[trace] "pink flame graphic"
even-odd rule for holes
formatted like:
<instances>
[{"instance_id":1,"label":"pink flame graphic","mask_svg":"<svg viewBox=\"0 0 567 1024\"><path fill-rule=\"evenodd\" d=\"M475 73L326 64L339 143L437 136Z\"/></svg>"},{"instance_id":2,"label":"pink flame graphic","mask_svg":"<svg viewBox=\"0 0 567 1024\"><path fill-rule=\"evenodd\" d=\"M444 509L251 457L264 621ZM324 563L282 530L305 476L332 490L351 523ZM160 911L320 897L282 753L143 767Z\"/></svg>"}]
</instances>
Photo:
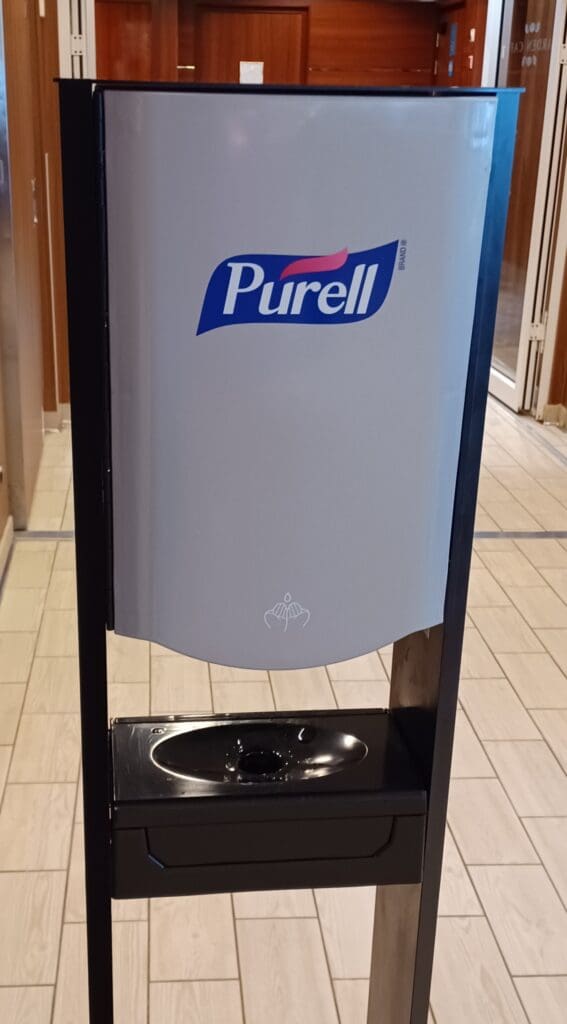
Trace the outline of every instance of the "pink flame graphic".
<instances>
[{"instance_id":1,"label":"pink flame graphic","mask_svg":"<svg viewBox=\"0 0 567 1024\"><path fill-rule=\"evenodd\" d=\"M289 263L282 271L280 275L280 280L293 275L300 275L325 272L339 269L344 265L348 257L348 248L344 249L336 253L323 256L307 257Z\"/></svg>"}]
</instances>

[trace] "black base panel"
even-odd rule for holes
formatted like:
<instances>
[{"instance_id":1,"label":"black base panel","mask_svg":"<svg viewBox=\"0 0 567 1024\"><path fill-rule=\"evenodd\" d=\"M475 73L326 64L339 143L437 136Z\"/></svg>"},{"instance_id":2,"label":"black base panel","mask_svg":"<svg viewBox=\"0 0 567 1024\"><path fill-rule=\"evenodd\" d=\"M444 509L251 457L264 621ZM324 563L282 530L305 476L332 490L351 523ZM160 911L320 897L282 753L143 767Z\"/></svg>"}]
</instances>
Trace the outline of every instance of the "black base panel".
<instances>
[{"instance_id":1,"label":"black base panel","mask_svg":"<svg viewBox=\"0 0 567 1024\"><path fill-rule=\"evenodd\" d=\"M177 896L229 892L417 883L421 881L426 816L414 815L394 819L388 843L373 856L289 860L285 861L209 864L166 867L153 858L149 850L148 830L140 829L118 829L113 834L113 897L120 899ZM333 820L332 825L340 832L351 827L354 821ZM240 841L246 843L244 826L233 826ZM304 823L285 822L292 829L302 829Z\"/></svg>"},{"instance_id":2,"label":"black base panel","mask_svg":"<svg viewBox=\"0 0 567 1024\"><path fill-rule=\"evenodd\" d=\"M426 814L426 793L392 717L384 711L319 712L116 720L111 729L114 769L113 838L113 896L127 898L236 891L373 884L401 884L421 881ZM288 765L277 777L253 781L239 774L224 781L203 779L198 772L212 772L234 756L234 735L243 746L258 749L258 738L283 735ZM329 754L349 761L342 770L298 781L294 775L305 748L310 756L321 753L323 769ZM183 777L175 771L179 755L197 768L195 776ZM294 746L294 739L306 729L313 741ZM355 758L360 742L367 752ZM172 754L163 755L168 739ZM222 737L215 755L215 737Z\"/></svg>"}]
</instances>

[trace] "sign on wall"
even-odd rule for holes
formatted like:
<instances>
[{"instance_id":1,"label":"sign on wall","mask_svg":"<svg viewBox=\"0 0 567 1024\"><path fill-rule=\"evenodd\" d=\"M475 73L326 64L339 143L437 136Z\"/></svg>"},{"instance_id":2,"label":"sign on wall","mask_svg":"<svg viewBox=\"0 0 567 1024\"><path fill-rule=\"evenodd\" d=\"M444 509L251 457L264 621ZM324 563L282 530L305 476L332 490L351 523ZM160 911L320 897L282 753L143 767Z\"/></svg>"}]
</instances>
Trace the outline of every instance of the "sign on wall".
<instances>
[{"instance_id":1,"label":"sign on wall","mask_svg":"<svg viewBox=\"0 0 567 1024\"><path fill-rule=\"evenodd\" d=\"M199 658L246 667L301 667L342 660L441 622L463 404L494 127L495 97L408 97L249 93L107 92L105 102L112 422L115 630L143 637Z\"/></svg>"}]
</instances>

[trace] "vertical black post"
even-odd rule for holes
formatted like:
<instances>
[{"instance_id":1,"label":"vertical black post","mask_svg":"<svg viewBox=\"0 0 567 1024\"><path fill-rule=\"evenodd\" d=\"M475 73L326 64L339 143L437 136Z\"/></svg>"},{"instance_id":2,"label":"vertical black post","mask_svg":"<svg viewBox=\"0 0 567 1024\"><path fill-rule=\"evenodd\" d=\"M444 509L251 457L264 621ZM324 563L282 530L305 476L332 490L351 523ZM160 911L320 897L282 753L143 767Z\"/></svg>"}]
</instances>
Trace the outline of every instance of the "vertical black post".
<instances>
[{"instance_id":1,"label":"vertical black post","mask_svg":"<svg viewBox=\"0 0 567 1024\"><path fill-rule=\"evenodd\" d=\"M104 441L106 436L104 338L104 284L100 222L99 158L102 125L100 96L94 96L90 80L60 81L60 97L71 392L80 679L89 990L90 1024L113 1024L111 896L110 791L108 744L106 640L107 548L103 494L105 480Z\"/></svg>"},{"instance_id":2,"label":"vertical black post","mask_svg":"<svg viewBox=\"0 0 567 1024\"><path fill-rule=\"evenodd\" d=\"M411 1024L422 1024L427 1018L433 960L451 764L467 594L490 367L512 170L519 97L519 92L502 92L498 95L492 166L487 200L462 428L447 582L429 790L429 804L423 879L418 931L411 1019Z\"/></svg>"}]
</instances>

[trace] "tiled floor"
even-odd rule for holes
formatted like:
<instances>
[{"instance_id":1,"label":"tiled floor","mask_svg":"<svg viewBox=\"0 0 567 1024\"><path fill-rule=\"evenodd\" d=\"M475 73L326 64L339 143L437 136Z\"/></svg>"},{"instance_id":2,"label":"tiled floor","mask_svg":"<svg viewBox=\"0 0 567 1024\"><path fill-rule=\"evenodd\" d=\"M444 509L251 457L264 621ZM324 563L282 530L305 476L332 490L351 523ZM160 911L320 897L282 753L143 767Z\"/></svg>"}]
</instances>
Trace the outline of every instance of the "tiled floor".
<instances>
[{"instance_id":1,"label":"tiled floor","mask_svg":"<svg viewBox=\"0 0 567 1024\"><path fill-rule=\"evenodd\" d=\"M432 996L432 1022L449 1024L566 1024L567 1004L567 435L512 416L493 403L489 411L466 636ZM5 1024L82 1024L86 1019L84 895L83 891L73 545L71 539L23 539L16 542L0 605L0 787L6 782L0 814L0 1020ZM365 1021L373 905L371 889L227 895L115 904L116 1003L118 1024L361 1024ZM152 645L109 636L110 699L112 714L186 711L384 705L387 701L390 650L349 663L301 672L243 672L192 661ZM69 433L48 436L29 530L72 531ZM510 538L502 531L523 531L527 536Z\"/></svg>"}]
</instances>

